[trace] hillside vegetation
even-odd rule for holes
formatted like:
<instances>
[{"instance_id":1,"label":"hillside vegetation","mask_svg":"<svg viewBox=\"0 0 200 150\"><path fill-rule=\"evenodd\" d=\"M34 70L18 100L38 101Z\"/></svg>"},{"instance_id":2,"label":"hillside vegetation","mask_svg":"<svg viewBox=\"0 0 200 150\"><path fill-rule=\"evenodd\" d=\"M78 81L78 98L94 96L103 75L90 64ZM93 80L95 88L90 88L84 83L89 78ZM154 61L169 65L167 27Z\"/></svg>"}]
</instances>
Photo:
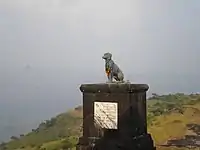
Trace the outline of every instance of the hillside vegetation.
<instances>
[{"instance_id":1,"label":"hillside vegetation","mask_svg":"<svg viewBox=\"0 0 200 150\"><path fill-rule=\"evenodd\" d=\"M180 93L175 94L164 95L160 96L155 94L150 98L148 100L148 112L147 116L148 120L148 130L151 134L159 150L179 150L193 149L200 150L200 94L195 94L187 95ZM6 143L1 143L0 150L62 150L70 148L74 149L77 142L78 138L82 133L82 106L75 108L75 109L59 115L49 120L45 121L38 126L38 128L34 129L26 135L21 135L18 137L11 137L10 142Z\"/></svg>"}]
</instances>

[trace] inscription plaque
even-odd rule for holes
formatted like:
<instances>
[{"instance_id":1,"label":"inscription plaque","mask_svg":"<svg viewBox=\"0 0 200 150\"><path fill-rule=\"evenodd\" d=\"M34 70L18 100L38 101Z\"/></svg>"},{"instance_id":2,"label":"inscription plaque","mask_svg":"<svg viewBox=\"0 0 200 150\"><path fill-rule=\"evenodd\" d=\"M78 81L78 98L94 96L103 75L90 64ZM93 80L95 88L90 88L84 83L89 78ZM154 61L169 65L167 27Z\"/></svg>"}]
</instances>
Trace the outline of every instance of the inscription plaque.
<instances>
[{"instance_id":1,"label":"inscription plaque","mask_svg":"<svg viewBox=\"0 0 200 150\"><path fill-rule=\"evenodd\" d=\"M110 102L94 102L94 120L95 124L99 126L100 128L109 129L117 129L118 123L118 103Z\"/></svg>"}]
</instances>

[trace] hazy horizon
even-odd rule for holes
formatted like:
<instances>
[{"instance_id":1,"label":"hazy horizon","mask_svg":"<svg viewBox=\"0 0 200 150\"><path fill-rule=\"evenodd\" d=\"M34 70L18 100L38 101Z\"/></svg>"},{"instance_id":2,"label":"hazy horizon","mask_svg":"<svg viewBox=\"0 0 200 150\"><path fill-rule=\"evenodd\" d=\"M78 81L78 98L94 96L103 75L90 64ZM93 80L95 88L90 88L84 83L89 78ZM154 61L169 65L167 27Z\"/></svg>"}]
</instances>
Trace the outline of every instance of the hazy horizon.
<instances>
[{"instance_id":1,"label":"hazy horizon","mask_svg":"<svg viewBox=\"0 0 200 150\"><path fill-rule=\"evenodd\" d=\"M0 98L0 118L2 117L6 125L11 124L19 126L29 124L32 128L42 120L47 119L82 103L81 93L79 89L80 84L85 83L97 83L106 81L106 77L104 71L104 62L101 57L106 52L112 52L114 61L120 66L125 75L125 80L129 80L135 83L145 83L150 85L149 95L152 92L162 94L173 92L184 92L186 93L199 92L200 82L199 80L200 72L198 68L200 52L200 45L199 41L200 37L200 1L196 0L191 1L183 0L167 0L163 1L155 0L151 1L145 0L127 0L123 1L117 0L103 0L99 1L87 0L83 1L77 0L17 0L1 0L0 3ZM17 130L16 134L22 132L23 128ZM4 132L0 125L0 135Z\"/></svg>"}]
</instances>

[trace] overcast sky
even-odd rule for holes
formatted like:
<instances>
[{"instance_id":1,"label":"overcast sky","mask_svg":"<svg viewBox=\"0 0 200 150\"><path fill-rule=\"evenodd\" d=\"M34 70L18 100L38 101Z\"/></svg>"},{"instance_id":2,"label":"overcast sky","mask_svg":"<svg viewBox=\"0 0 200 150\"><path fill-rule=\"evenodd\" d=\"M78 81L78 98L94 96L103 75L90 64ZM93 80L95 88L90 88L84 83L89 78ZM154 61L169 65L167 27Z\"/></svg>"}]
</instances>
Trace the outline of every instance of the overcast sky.
<instances>
[{"instance_id":1,"label":"overcast sky","mask_svg":"<svg viewBox=\"0 0 200 150\"><path fill-rule=\"evenodd\" d=\"M38 111L42 107L41 113L47 112L50 116L81 103L81 94L78 87L83 83L100 82L104 82L106 79L104 71L104 62L101 57L106 52L111 52L116 63L120 66L124 73L126 79L136 83L146 83L150 85L150 91L159 93L178 92L196 92L200 90L199 70L200 56L200 0L105 0L4 0L0 0L0 105L5 104L13 104L13 107L31 111Z\"/></svg>"}]
</instances>

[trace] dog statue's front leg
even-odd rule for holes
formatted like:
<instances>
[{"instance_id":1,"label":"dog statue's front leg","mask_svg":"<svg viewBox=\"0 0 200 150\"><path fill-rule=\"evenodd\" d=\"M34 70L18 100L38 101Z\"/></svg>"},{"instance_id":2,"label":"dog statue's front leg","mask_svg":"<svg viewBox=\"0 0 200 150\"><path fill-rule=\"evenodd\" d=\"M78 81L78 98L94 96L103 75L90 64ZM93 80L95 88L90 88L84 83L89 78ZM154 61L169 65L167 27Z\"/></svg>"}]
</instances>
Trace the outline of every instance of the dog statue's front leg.
<instances>
[{"instance_id":1,"label":"dog statue's front leg","mask_svg":"<svg viewBox=\"0 0 200 150\"><path fill-rule=\"evenodd\" d=\"M112 73L110 68L107 68L106 71L107 76L108 80L108 82L112 82L112 77L113 79Z\"/></svg>"},{"instance_id":2,"label":"dog statue's front leg","mask_svg":"<svg viewBox=\"0 0 200 150\"><path fill-rule=\"evenodd\" d=\"M111 72L110 72L107 77L108 77L108 81L110 84L113 80L113 77Z\"/></svg>"},{"instance_id":3,"label":"dog statue's front leg","mask_svg":"<svg viewBox=\"0 0 200 150\"><path fill-rule=\"evenodd\" d=\"M108 63L106 63L106 65L105 70L107 75L108 81L106 82L112 82L113 76L112 69Z\"/></svg>"}]
</instances>

